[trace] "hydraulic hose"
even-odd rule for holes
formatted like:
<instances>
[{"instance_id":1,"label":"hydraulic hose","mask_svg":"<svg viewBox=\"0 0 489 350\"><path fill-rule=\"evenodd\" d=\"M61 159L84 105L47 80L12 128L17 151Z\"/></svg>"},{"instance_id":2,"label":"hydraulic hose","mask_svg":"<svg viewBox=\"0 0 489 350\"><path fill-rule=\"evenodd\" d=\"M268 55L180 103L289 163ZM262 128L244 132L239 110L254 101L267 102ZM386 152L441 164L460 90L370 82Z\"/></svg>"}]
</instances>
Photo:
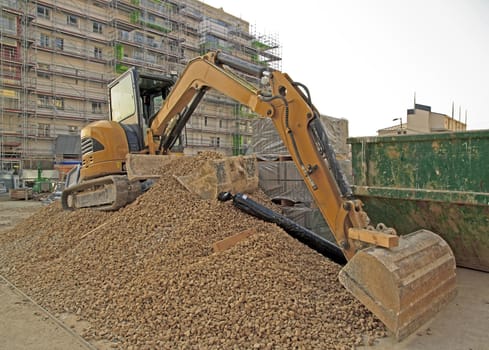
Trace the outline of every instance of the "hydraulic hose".
<instances>
[{"instance_id":1,"label":"hydraulic hose","mask_svg":"<svg viewBox=\"0 0 489 350\"><path fill-rule=\"evenodd\" d=\"M224 192L219 194L218 199L224 201L232 199L235 207L253 216L265 221L274 223L284 229L288 234L302 243L308 246L324 256L341 265L345 265L347 261L341 250L338 246L312 231L281 215L249 198L246 194L238 193L233 196L230 192Z\"/></svg>"}]
</instances>

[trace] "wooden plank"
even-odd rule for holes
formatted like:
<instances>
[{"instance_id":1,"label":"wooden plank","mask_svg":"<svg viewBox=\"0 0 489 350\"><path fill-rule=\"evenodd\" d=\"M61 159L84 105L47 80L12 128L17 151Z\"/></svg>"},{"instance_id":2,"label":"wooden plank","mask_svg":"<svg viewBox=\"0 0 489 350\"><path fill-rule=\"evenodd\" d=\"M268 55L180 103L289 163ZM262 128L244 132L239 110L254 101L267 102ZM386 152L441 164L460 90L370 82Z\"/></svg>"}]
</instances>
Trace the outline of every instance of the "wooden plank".
<instances>
[{"instance_id":1,"label":"wooden plank","mask_svg":"<svg viewBox=\"0 0 489 350\"><path fill-rule=\"evenodd\" d=\"M80 237L80 241L81 240L85 238L92 233L103 227L109 223L110 222L106 222L102 224L91 230Z\"/></svg>"},{"instance_id":2,"label":"wooden plank","mask_svg":"<svg viewBox=\"0 0 489 350\"><path fill-rule=\"evenodd\" d=\"M395 247L399 245L399 236L391 234L387 234L379 231L374 231L365 229L355 228L349 228L348 232L349 238L362 241L363 242L374 244L374 245L388 248Z\"/></svg>"},{"instance_id":3,"label":"wooden plank","mask_svg":"<svg viewBox=\"0 0 489 350\"><path fill-rule=\"evenodd\" d=\"M238 243L242 241L253 234L256 233L256 229L249 229L239 233L216 242L213 245L214 252L220 252L228 249L234 246Z\"/></svg>"}]
</instances>

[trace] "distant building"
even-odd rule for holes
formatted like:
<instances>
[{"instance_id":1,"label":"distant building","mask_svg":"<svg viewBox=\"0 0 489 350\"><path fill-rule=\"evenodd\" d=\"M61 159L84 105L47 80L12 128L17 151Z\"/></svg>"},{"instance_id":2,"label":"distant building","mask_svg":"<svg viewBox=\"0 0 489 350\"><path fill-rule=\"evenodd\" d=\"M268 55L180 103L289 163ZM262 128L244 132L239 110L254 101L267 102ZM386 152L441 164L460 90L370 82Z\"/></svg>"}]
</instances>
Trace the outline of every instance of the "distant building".
<instances>
[{"instance_id":1,"label":"distant building","mask_svg":"<svg viewBox=\"0 0 489 350\"><path fill-rule=\"evenodd\" d=\"M377 132L379 136L384 136L406 134L414 134L431 133L455 131L466 131L466 124L451 117L440 113L432 112L430 106L419 104L415 104L413 109L408 109L407 114L406 123L402 123L402 118L397 118L393 121L399 121L399 124L386 128L378 130Z\"/></svg>"}]
</instances>

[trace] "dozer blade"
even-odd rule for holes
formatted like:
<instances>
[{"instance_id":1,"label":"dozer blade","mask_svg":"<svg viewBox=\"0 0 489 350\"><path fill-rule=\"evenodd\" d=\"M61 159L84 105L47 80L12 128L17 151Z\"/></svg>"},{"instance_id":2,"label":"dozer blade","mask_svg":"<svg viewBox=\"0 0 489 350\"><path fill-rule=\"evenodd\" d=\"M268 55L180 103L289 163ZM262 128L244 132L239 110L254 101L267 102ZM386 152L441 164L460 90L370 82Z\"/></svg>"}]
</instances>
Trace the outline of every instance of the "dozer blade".
<instances>
[{"instance_id":1,"label":"dozer blade","mask_svg":"<svg viewBox=\"0 0 489 350\"><path fill-rule=\"evenodd\" d=\"M250 193L258 188L258 169L256 157L252 156L234 156L218 159L210 159L203 162L199 162L199 166L193 168L189 175L183 176L176 176L176 179L188 190L204 199L216 199L218 194L225 191ZM193 158L193 156L142 155L134 154L129 154L126 159L126 167L129 180L154 178L158 178L158 169L168 166L177 159Z\"/></svg>"},{"instance_id":2,"label":"dozer blade","mask_svg":"<svg viewBox=\"0 0 489 350\"><path fill-rule=\"evenodd\" d=\"M399 246L391 249L372 247L357 252L339 274L340 281L345 287L350 292L384 323L399 341L406 337L431 318L447 303L455 296L456 292L455 286L456 280L454 255L446 242L435 233L425 230L421 230L400 237Z\"/></svg>"},{"instance_id":3,"label":"dozer blade","mask_svg":"<svg viewBox=\"0 0 489 350\"><path fill-rule=\"evenodd\" d=\"M67 188L62 192L61 201L63 209L68 210L88 208L107 211L116 210L135 200L142 192L142 188L139 181L130 182L126 175L115 175L113 176L107 176L91 180L84 181L76 185L71 186Z\"/></svg>"}]
</instances>

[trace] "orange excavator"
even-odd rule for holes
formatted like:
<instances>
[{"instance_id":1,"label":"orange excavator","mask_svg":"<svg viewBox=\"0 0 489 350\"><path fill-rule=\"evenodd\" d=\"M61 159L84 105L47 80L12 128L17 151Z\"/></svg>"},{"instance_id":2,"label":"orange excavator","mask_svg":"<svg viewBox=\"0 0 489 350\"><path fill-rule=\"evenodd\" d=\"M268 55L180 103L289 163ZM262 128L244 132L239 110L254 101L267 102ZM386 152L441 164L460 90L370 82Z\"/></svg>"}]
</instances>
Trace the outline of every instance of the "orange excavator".
<instances>
[{"instance_id":1,"label":"orange excavator","mask_svg":"<svg viewBox=\"0 0 489 350\"><path fill-rule=\"evenodd\" d=\"M70 174L68 184L62 195L62 205L66 209L90 207L105 210L117 209L140 195L154 172L154 160L177 154L183 128L208 89L214 89L248 107L262 117L271 119L348 262L341 270L339 280L346 288L381 320L397 339L404 338L428 320L455 295L455 259L450 247L439 235L425 229L399 237L393 229L380 224L373 226L360 200L355 198L349 185L337 162L317 110L312 103L308 88L294 81L285 73L247 62L221 51L207 53L190 61L176 82L172 78L164 79L139 75L133 69L127 72L109 86L110 96L110 120L95 122L82 129L82 165ZM242 79L242 74L256 76L262 81L259 88Z\"/></svg>"}]
</instances>

